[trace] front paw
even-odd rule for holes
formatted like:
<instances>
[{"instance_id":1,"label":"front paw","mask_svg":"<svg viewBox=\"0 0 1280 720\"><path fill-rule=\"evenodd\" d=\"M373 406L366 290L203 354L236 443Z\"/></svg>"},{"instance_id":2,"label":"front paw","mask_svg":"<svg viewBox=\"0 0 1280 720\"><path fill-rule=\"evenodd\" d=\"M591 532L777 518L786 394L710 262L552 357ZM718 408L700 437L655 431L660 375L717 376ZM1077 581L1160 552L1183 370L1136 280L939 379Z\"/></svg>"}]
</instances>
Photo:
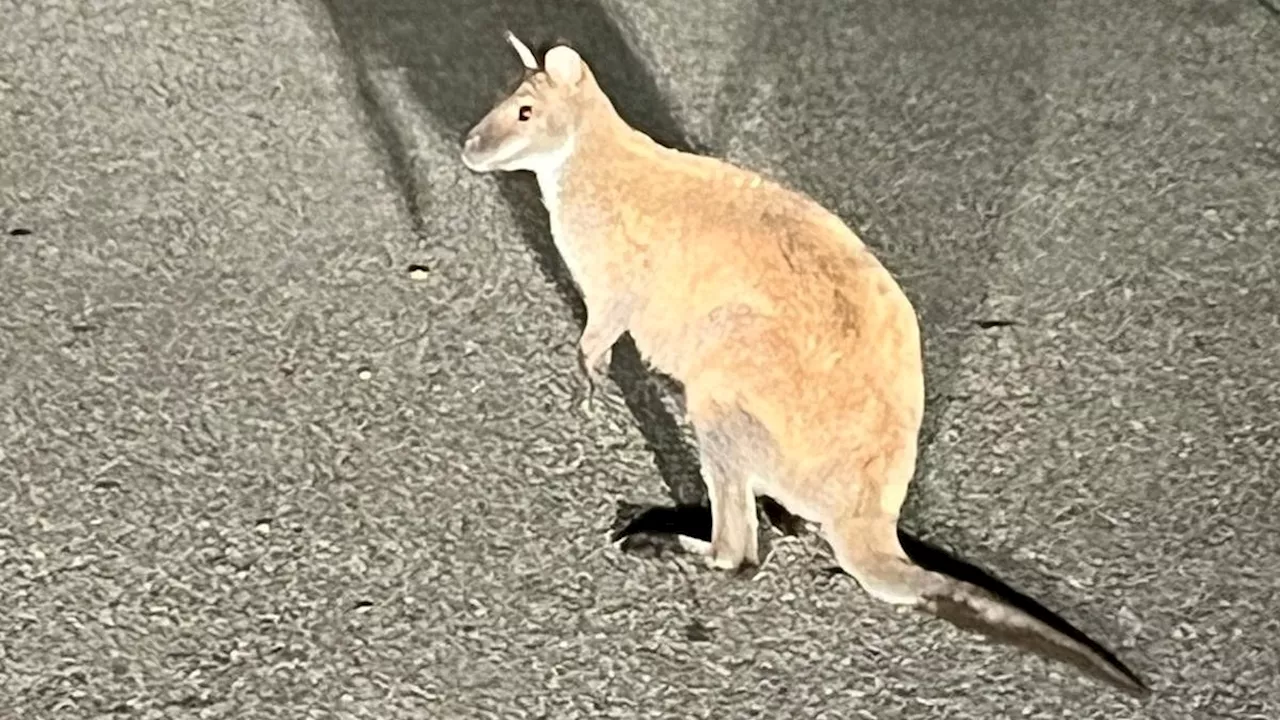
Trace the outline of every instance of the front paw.
<instances>
[{"instance_id":1,"label":"front paw","mask_svg":"<svg viewBox=\"0 0 1280 720\"><path fill-rule=\"evenodd\" d=\"M585 345L579 345L578 352L578 362L581 371L593 385L602 384L606 378L611 363L612 349L608 348L603 351L594 351L587 349Z\"/></svg>"},{"instance_id":2,"label":"front paw","mask_svg":"<svg viewBox=\"0 0 1280 720\"><path fill-rule=\"evenodd\" d=\"M610 352L606 351L602 357L598 356L594 357L580 348L578 358L582 380L583 393L579 403L580 410L590 413L597 407L603 384L607 379L607 372L609 364Z\"/></svg>"},{"instance_id":3,"label":"front paw","mask_svg":"<svg viewBox=\"0 0 1280 720\"><path fill-rule=\"evenodd\" d=\"M577 409L584 414L592 414L598 403L598 397L599 391L596 382L590 374L580 376L580 382L574 384L575 390L572 398Z\"/></svg>"}]
</instances>

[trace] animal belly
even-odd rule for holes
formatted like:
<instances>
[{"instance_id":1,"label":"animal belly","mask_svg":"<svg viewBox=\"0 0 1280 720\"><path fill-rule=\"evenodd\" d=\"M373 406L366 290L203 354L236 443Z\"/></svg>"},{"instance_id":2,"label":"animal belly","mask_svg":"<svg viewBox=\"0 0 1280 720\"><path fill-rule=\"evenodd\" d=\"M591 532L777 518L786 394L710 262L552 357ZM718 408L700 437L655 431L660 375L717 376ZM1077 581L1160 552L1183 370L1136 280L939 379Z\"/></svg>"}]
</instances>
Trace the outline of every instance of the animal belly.
<instances>
[{"instance_id":1,"label":"animal belly","mask_svg":"<svg viewBox=\"0 0 1280 720\"><path fill-rule=\"evenodd\" d=\"M658 327L642 318L633 318L630 333L640 354L649 365L656 370L671 377L682 383L688 383L688 369L696 357L698 350L696 343L684 326L679 325L664 327Z\"/></svg>"},{"instance_id":2,"label":"animal belly","mask_svg":"<svg viewBox=\"0 0 1280 720\"><path fill-rule=\"evenodd\" d=\"M710 370L726 381L732 376L751 372L750 363L742 364L740 358L758 356L767 323L761 322L750 306L744 303L730 303L702 312L692 310L683 302L651 302L642 311L633 317L630 331L639 351L653 367L685 383L698 381L698 376Z\"/></svg>"}]
</instances>

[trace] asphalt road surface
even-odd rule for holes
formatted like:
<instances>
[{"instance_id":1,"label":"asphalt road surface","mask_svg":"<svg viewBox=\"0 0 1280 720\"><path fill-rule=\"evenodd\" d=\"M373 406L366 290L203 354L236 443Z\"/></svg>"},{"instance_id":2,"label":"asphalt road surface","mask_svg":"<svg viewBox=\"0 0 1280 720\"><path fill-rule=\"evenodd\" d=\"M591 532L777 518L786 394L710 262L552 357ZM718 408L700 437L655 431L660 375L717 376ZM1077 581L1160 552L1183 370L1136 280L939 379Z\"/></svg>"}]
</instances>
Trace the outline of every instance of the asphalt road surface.
<instances>
[{"instance_id":1,"label":"asphalt road surface","mask_svg":"<svg viewBox=\"0 0 1280 720\"><path fill-rule=\"evenodd\" d=\"M992 2L298 0L0 2L0 704L2 720L50 718L1280 718L1280 498L1280 17L1261 0ZM854 225L900 278L923 318L930 399L923 457L903 527L1032 595L1111 648L1153 684L1155 696L1137 702L1054 665L866 597L813 533L770 530L770 558L754 577L721 575L657 542L610 543L610 533L645 507L697 504L701 491L671 387L641 374L634 352L620 348L608 403L591 414L576 407L579 309L551 247L531 177L471 175L457 159L461 135L508 88L520 69L500 30L508 26L540 48L560 38L579 46L627 117L665 142L724 155L810 192Z\"/></svg>"}]
</instances>

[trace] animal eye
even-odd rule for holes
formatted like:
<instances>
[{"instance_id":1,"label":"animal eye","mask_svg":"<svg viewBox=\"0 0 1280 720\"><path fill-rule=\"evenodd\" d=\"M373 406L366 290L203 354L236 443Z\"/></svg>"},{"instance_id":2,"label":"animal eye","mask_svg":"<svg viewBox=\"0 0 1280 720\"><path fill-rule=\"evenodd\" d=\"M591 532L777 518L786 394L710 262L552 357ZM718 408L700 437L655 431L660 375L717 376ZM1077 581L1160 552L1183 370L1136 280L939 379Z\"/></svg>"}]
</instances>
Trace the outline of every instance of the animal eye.
<instances>
[{"instance_id":1,"label":"animal eye","mask_svg":"<svg viewBox=\"0 0 1280 720\"><path fill-rule=\"evenodd\" d=\"M527 105L520 107L518 116L520 121L527 121L531 117L532 113L532 107Z\"/></svg>"}]
</instances>

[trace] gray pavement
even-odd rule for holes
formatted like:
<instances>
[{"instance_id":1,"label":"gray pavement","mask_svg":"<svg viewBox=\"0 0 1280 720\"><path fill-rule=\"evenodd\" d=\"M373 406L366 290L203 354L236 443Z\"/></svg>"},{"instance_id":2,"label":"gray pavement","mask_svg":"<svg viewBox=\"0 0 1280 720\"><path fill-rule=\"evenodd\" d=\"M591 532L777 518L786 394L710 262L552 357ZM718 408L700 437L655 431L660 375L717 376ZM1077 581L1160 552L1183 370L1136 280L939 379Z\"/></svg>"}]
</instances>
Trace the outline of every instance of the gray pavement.
<instances>
[{"instance_id":1,"label":"gray pavement","mask_svg":"<svg viewBox=\"0 0 1280 720\"><path fill-rule=\"evenodd\" d=\"M0 628L0 718L1004 718L1272 718L1280 716L1280 603L1277 471L1280 441L1280 17L1257 1L989 3L370 0L42 3L0 3ZM580 47L629 118L664 141L728 156L809 191L856 226L902 280L925 324L930 400L925 453L903 526L1028 593L1110 647L1155 686L1152 700L1135 702L1057 666L866 598L811 533L773 537L767 565L751 579L716 574L687 556L611 546L608 534L639 507L698 502L701 493L669 386L641 374L633 351L620 350L609 404L592 415L575 409L577 306L553 253L530 177L472 176L457 161L458 139L519 72L499 30L506 24L541 47L559 37Z\"/></svg>"}]
</instances>

